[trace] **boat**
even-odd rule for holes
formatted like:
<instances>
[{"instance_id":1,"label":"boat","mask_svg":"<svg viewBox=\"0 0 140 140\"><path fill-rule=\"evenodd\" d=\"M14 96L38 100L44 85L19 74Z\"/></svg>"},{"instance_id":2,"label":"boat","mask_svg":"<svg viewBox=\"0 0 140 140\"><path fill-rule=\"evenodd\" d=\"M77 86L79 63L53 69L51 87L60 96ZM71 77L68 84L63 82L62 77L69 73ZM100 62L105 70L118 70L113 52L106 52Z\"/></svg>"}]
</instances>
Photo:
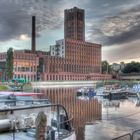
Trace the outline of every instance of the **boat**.
<instances>
[{"instance_id":1,"label":"boat","mask_svg":"<svg viewBox=\"0 0 140 140\"><path fill-rule=\"evenodd\" d=\"M101 96L105 99L114 100L127 99L127 90L126 92L125 88L121 88L118 84L113 84L115 85L107 85L103 87L101 87L96 90L97 92L97 96Z\"/></svg>"},{"instance_id":2,"label":"boat","mask_svg":"<svg viewBox=\"0 0 140 140\"><path fill-rule=\"evenodd\" d=\"M131 87L128 93L129 94L135 96L137 96L140 100L140 84L134 84L132 88Z\"/></svg>"},{"instance_id":3,"label":"boat","mask_svg":"<svg viewBox=\"0 0 140 140\"><path fill-rule=\"evenodd\" d=\"M111 100L118 100L123 99L127 99L127 97L126 93L122 92L121 92L113 91L115 92L110 92L103 95L103 98Z\"/></svg>"},{"instance_id":4,"label":"boat","mask_svg":"<svg viewBox=\"0 0 140 140\"><path fill-rule=\"evenodd\" d=\"M28 92L19 92L5 91L0 91L0 95L9 95L22 96L37 96L45 94L43 93Z\"/></svg>"},{"instance_id":5,"label":"boat","mask_svg":"<svg viewBox=\"0 0 140 140\"><path fill-rule=\"evenodd\" d=\"M11 94L11 91L9 94L7 93L0 94L0 140L8 140L12 139L17 140L35 140L39 133L40 129L38 129L39 115L40 113L44 113L46 120L44 131L41 131L41 136L43 132L44 134L44 139L57 140L76 140L76 137L75 132L71 124L72 118L69 118L66 110L64 106L57 104L53 104L47 99L37 99L32 97L37 94L38 96L38 93L26 94L28 93L22 93L23 97L22 95L21 97L21 93Z\"/></svg>"},{"instance_id":6,"label":"boat","mask_svg":"<svg viewBox=\"0 0 140 140\"><path fill-rule=\"evenodd\" d=\"M83 100L88 100L94 98L96 96L96 92L95 92L94 88L90 87L83 87L77 90L77 98Z\"/></svg>"}]
</instances>

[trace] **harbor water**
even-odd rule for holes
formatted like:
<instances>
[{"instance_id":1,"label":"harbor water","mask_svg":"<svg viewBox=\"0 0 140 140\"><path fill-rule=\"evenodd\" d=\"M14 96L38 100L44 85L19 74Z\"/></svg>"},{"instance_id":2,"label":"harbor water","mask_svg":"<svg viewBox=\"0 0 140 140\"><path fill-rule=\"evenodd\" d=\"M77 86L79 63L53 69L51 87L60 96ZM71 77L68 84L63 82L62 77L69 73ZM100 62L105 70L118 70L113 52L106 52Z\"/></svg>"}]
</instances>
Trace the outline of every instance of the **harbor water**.
<instances>
[{"instance_id":1,"label":"harbor water","mask_svg":"<svg viewBox=\"0 0 140 140\"><path fill-rule=\"evenodd\" d=\"M51 100L52 103L57 103L61 104L65 106L68 112L69 116L73 118L72 122L77 136L77 140L110 140L117 137L125 134L130 133L138 129L140 129L140 112L139 101L136 97L123 100L108 101L106 98L106 100L101 97L96 98L92 99L81 99L77 98L77 94L76 93L79 88L80 87L66 87L60 88L62 87L48 88L38 88L34 90L37 92L42 92L44 93L43 98L47 98Z\"/></svg>"}]
</instances>

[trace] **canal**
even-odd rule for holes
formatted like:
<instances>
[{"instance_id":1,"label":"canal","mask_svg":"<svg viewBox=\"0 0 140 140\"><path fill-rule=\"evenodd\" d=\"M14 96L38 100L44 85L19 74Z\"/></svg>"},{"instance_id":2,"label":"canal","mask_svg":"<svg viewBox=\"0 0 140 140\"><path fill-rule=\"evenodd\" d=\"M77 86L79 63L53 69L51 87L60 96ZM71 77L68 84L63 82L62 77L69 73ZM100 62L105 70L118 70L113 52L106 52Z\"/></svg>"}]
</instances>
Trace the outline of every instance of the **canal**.
<instances>
[{"instance_id":1,"label":"canal","mask_svg":"<svg viewBox=\"0 0 140 140\"><path fill-rule=\"evenodd\" d=\"M137 129L140 129L140 110L139 103L137 98L130 98L126 100L109 101L98 97L99 98L92 99L90 100L78 99L76 93L79 88L80 87L65 87L61 88L56 87L54 88L50 87L52 88L41 88L35 89L35 91L44 93L44 97L42 98L47 98L51 100L52 103L56 103L64 105L67 110L70 117L74 117L72 122L77 136L77 140L110 140L114 138L133 131Z\"/></svg>"}]
</instances>

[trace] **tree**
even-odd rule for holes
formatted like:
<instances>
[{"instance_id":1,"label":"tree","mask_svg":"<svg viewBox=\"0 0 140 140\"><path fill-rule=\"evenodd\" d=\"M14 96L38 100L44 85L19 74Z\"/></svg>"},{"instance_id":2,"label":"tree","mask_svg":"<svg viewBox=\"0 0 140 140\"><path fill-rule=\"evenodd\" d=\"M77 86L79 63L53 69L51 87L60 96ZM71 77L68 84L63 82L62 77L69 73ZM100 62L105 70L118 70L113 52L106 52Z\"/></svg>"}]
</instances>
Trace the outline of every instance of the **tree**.
<instances>
[{"instance_id":1,"label":"tree","mask_svg":"<svg viewBox=\"0 0 140 140\"><path fill-rule=\"evenodd\" d=\"M111 72L111 67L107 61L105 60L106 61L102 61L102 73L106 73L106 74Z\"/></svg>"},{"instance_id":2,"label":"tree","mask_svg":"<svg viewBox=\"0 0 140 140\"><path fill-rule=\"evenodd\" d=\"M126 64L126 65L123 70L123 73L139 73L140 71L140 63L138 62L131 61L133 62Z\"/></svg>"},{"instance_id":3,"label":"tree","mask_svg":"<svg viewBox=\"0 0 140 140\"><path fill-rule=\"evenodd\" d=\"M38 69L41 74L43 72L44 60L43 58L39 58L39 69Z\"/></svg>"},{"instance_id":4,"label":"tree","mask_svg":"<svg viewBox=\"0 0 140 140\"><path fill-rule=\"evenodd\" d=\"M8 80L11 80L13 77L13 48L9 48L7 52L6 65L7 72L7 76Z\"/></svg>"}]
</instances>

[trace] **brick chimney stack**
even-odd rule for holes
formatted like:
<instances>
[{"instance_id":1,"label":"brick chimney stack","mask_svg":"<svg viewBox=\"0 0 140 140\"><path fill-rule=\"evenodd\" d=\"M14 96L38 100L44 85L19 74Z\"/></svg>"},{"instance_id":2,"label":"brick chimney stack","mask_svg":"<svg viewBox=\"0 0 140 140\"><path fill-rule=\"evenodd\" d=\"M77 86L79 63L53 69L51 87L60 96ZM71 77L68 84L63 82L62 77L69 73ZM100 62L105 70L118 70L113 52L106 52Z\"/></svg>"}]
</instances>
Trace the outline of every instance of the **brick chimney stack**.
<instances>
[{"instance_id":1,"label":"brick chimney stack","mask_svg":"<svg viewBox=\"0 0 140 140\"><path fill-rule=\"evenodd\" d=\"M32 53L35 53L36 49L36 17L34 16L32 16Z\"/></svg>"}]
</instances>

